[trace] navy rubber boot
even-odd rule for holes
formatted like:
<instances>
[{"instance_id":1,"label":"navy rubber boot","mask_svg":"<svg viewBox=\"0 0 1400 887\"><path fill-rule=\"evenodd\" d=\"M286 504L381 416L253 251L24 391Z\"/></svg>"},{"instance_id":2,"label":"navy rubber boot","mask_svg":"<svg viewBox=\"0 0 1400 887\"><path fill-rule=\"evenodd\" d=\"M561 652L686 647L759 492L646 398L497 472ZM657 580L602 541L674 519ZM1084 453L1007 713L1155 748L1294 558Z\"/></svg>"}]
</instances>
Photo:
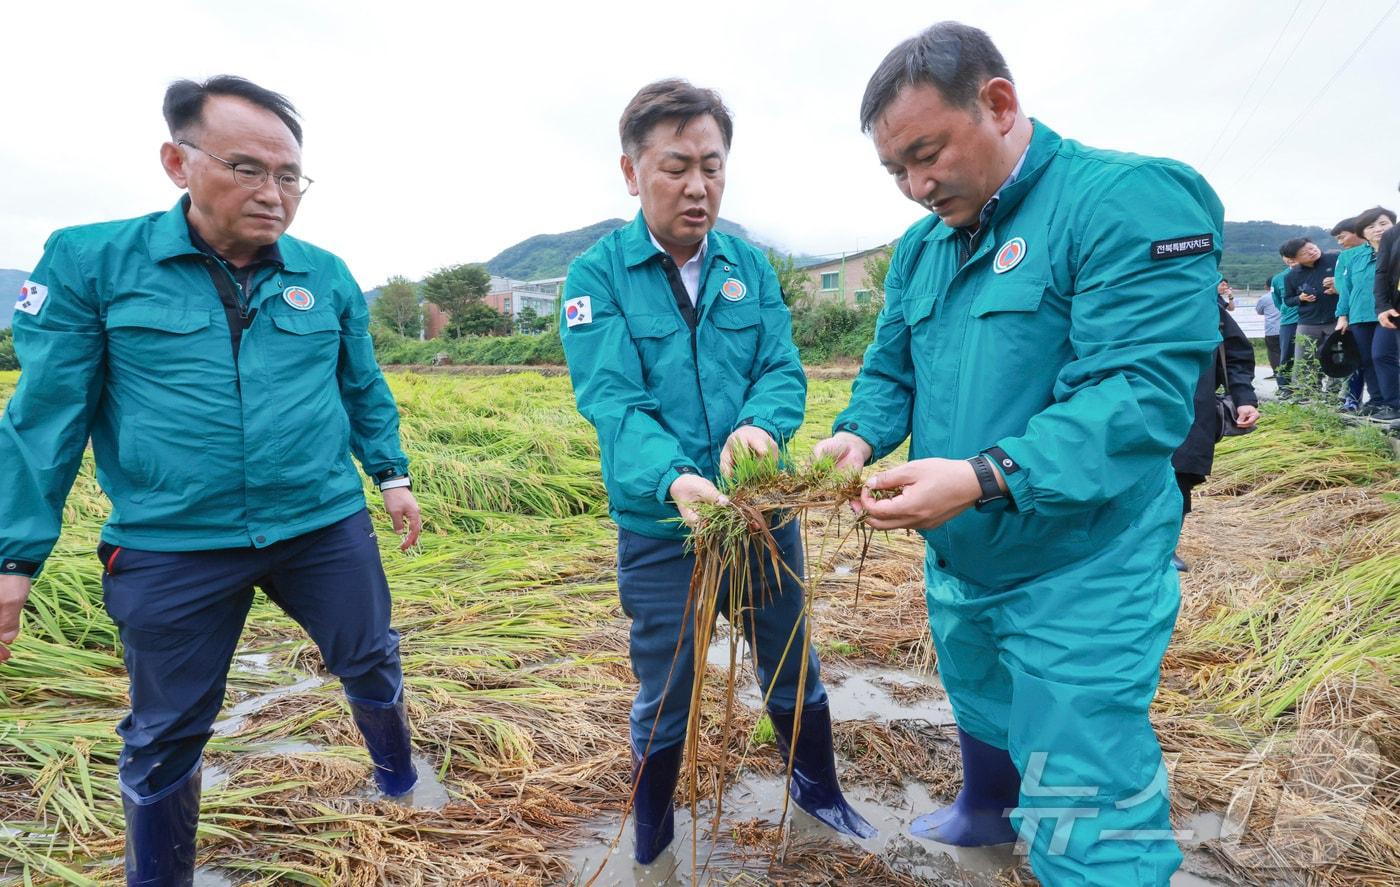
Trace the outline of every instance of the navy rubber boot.
<instances>
[{"instance_id":1,"label":"navy rubber boot","mask_svg":"<svg viewBox=\"0 0 1400 887\"><path fill-rule=\"evenodd\" d=\"M353 718L363 737L371 759L375 766L374 779L380 791L388 797L399 797L411 791L417 783L417 775L412 760L412 749L405 703L400 696L393 704L375 703L349 698Z\"/></svg>"},{"instance_id":2,"label":"navy rubber boot","mask_svg":"<svg viewBox=\"0 0 1400 887\"><path fill-rule=\"evenodd\" d=\"M139 802L124 792L123 801L126 828L125 873L128 887L190 887L193 882L195 863L195 845L201 793L201 768L197 765L183 779L159 792L149 800Z\"/></svg>"},{"instance_id":3,"label":"navy rubber boot","mask_svg":"<svg viewBox=\"0 0 1400 887\"><path fill-rule=\"evenodd\" d=\"M644 758L633 751L633 782L634 786L633 815L635 837L634 858L639 864L648 865L670 845L674 837L674 793L678 780L683 754L684 742L651 753Z\"/></svg>"},{"instance_id":4,"label":"navy rubber boot","mask_svg":"<svg viewBox=\"0 0 1400 887\"><path fill-rule=\"evenodd\" d=\"M953 804L918 818L911 824L910 831L914 836L960 847L977 847L1016 842L1017 835L1007 815L1008 811L1018 806L1021 779L1008 752L978 740L959 728L958 733L963 764L964 784Z\"/></svg>"},{"instance_id":5,"label":"navy rubber boot","mask_svg":"<svg viewBox=\"0 0 1400 887\"><path fill-rule=\"evenodd\" d=\"M830 714L828 704L804 706L798 730L795 753L791 753L794 722L794 712L769 711L785 765L791 755L793 763L790 794L794 803L813 817L839 832L858 838L870 838L878 831L846 801L839 786L835 765Z\"/></svg>"}]
</instances>

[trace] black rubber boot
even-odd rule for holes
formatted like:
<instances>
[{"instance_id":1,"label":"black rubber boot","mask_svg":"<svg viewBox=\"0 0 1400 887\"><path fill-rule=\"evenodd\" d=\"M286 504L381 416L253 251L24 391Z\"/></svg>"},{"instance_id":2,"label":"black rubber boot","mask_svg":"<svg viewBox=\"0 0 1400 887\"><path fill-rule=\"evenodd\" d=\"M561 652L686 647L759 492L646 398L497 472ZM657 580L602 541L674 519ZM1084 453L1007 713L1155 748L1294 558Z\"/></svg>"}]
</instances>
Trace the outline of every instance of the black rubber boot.
<instances>
[{"instance_id":1,"label":"black rubber boot","mask_svg":"<svg viewBox=\"0 0 1400 887\"><path fill-rule=\"evenodd\" d=\"M201 793L201 767L197 766L185 778L157 793L148 800L137 801L123 792L124 815L126 827L125 872L128 887L190 887L193 882L195 862L195 845Z\"/></svg>"},{"instance_id":2,"label":"black rubber boot","mask_svg":"<svg viewBox=\"0 0 1400 887\"><path fill-rule=\"evenodd\" d=\"M916 819L910 826L911 835L959 847L974 847L1013 843L1017 836L1007 814L1018 805L1021 778L1007 751L980 741L958 728L964 777L963 786L953 804Z\"/></svg>"},{"instance_id":3,"label":"black rubber boot","mask_svg":"<svg viewBox=\"0 0 1400 887\"><path fill-rule=\"evenodd\" d=\"M791 798L801 809L838 832L860 838L870 838L878 831L846 801L841 791L836 773L829 706L823 705L804 706L797 735L790 789ZM790 758L795 713L770 711L769 715L774 726L784 763Z\"/></svg>"},{"instance_id":4,"label":"black rubber boot","mask_svg":"<svg viewBox=\"0 0 1400 887\"><path fill-rule=\"evenodd\" d=\"M634 859L642 865L650 864L674 839L674 794L682 761L684 744L680 743L661 750L655 750L644 758L633 752L633 780L634 788L633 815L635 835Z\"/></svg>"},{"instance_id":5,"label":"black rubber boot","mask_svg":"<svg viewBox=\"0 0 1400 887\"><path fill-rule=\"evenodd\" d=\"M349 698L350 706L355 723L361 732L371 759L375 765L374 778L379 790L388 797L400 797L411 791L417 783L417 775L412 760L412 747L405 703L401 697L395 702L386 705Z\"/></svg>"}]
</instances>

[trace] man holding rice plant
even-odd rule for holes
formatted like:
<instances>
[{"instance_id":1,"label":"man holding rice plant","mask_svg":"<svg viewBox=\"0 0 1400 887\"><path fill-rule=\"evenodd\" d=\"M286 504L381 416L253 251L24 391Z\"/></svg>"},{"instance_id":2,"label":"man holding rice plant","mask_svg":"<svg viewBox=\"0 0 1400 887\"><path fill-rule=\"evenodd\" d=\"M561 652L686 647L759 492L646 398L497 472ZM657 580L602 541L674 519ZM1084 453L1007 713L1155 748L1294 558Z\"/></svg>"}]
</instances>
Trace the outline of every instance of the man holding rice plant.
<instances>
[{"instance_id":1,"label":"man holding rice plant","mask_svg":"<svg viewBox=\"0 0 1400 887\"><path fill-rule=\"evenodd\" d=\"M634 757L635 859L650 864L673 838L673 796L680 770L694 678L696 624L688 595L695 558L685 543L699 503L726 503L716 484L747 452L774 457L802 423L807 382L791 338L791 322L775 274L762 253L740 239L715 232L732 133L731 115L717 94L680 80L664 80L643 87L621 116L622 170L630 194L640 198L641 210L632 223L606 236L572 264L566 281L560 328L578 408L597 430L611 515L618 525L618 582L622 608L632 620L629 653L640 686L631 711L630 739ZM875 831L842 797L835 773L830 714L814 651L805 650L804 602L800 584L804 559L796 520L773 530L784 566L752 562L742 627L755 654L758 676L781 747L793 757L792 797L799 806L839 831L867 837Z\"/></svg>"},{"instance_id":2,"label":"man holding rice plant","mask_svg":"<svg viewBox=\"0 0 1400 887\"><path fill-rule=\"evenodd\" d=\"M159 151L166 174L187 193L168 211L130 220L63 229L52 236L17 305L13 328L23 376L0 421L0 515L0 661L18 634L20 609L59 535L63 506L90 436L99 481L113 505L100 545L105 606L119 629L130 682L131 713L117 727L125 742L118 766L127 826L126 877L132 885L189 885L193 875L203 749L223 700L226 675L257 585L312 635L329 670L340 677L385 795L404 795L415 783L396 633L390 626L390 595L351 451L379 487L405 548L416 540L421 523L399 441L397 408L373 356L365 299L341 259L285 234L311 181L301 172L301 124L287 99L238 77L171 84L163 107L172 138Z\"/></svg>"},{"instance_id":3,"label":"man holding rice plant","mask_svg":"<svg viewBox=\"0 0 1400 887\"><path fill-rule=\"evenodd\" d=\"M1025 839L1035 872L1045 885L1165 885L1182 858L1173 838L1162 756L1147 715L1180 600L1172 556L1182 509L1169 458L1192 424L1192 392L1218 343L1216 298L1223 208L1201 176L1178 162L1093 149L1063 138L1023 112L1006 63L985 32L946 21L895 47L872 75L861 107L861 124L901 192L931 212L901 238L885 282L886 300L849 405L817 450L854 469L887 455L910 437L912 461L872 476L858 503L875 529L915 528L927 538L926 593L940 674L959 722L965 782L954 804L914 822L915 835L966 847Z\"/></svg>"}]
</instances>

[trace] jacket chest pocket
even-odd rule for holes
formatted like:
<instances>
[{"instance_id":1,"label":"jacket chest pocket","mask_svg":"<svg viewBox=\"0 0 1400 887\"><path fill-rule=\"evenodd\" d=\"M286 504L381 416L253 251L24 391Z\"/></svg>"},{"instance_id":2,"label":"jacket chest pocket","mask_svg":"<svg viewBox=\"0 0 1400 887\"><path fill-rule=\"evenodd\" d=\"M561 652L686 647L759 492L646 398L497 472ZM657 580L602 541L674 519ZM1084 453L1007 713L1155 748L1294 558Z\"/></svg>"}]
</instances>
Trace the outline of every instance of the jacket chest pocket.
<instances>
[{"instance_id":1,"label":"jacket chest pocket","mask_svg":"<svg viewBox=\"0 0 1400 887\"><path fill-rule=\"evenodd\" d=\"M206 402L186 393L211 386L231 367L231 347L227 336L214 337L210 330L212 321L210 310L188 310L136 302L119 302L109 307L105 322L108 342L107 373L117 383L106 407L117 430L116 459L130 502L139 503L178 496L200 489L198 470L210 436Z\"/></svg>"},{"instance_id":2,"label":"jacket chest pocket","mask_svg":"<svg viewBox=\"0 0 1400 887\"><path fill-rule=\"evenodd\" d=\"M328 311L310 312L270 312L270 318L276 332L270 336L274 359L308 362L330 361L332 366L338 364L341 327L339 317ZM306 369L304 364L297 371Z\"/></svg>"},{"instance_id":3,"label":"jacket chest pocket","mask_svg":"<svg viewBox=\"0 0 1400 887\"><path fill-rule=\"evenodd\" d=\"M1042 377L1053 378L1053 371L1047 375L1046 367L1060 367L1071 358L1067 306L1063 312L1056 311L1046 295L1048 281L1044 277L1012 281L1000 280L974 298L968 311L969 318L964 349L978 356L976 362L984 372L1000 376L1007 384L1038 385Z\"/></svg>"},{"instance_id":4,"label":"jacket chest pocket","mask_svg":"<svg viewBox=\"0 0 1400 887\"><path fill-rule=\"evenodd\" d=\"M650 380L655 379L662 385L667 374L686 367L690 356L688 339L682 335L682 320L673 314L627 314L625 318L627 329L642 367L645 384L650 385Z\"/></svg>"},{"instance_id":5,"label":"jacket chest pocket","mask_svg":"<svg viewBox=\"0 0 1400 887\"><path fill-rule=\"evenodd\" d=\"M741 306L729 306L718 308L712 311L710 319L719 352L716 356L727 366L748 376L758 355L760 332L760 314L757 302L749 302Z\"/></svg>"},{"instance_id":6,"label":"jacket chest pocket","mask_svg":"<svg viewBox=\"0 0 1400 887\"><path fill-rule=\"evenodd\" d=\"M178 367L189 359L201 356L197 343L202 337L198 336L212 325L210 310L189 310L145 304L120 302L110 307L105 320L110 360L119 365L128 364L144 365L148 369Z\"/></svg>"}]
</instances>

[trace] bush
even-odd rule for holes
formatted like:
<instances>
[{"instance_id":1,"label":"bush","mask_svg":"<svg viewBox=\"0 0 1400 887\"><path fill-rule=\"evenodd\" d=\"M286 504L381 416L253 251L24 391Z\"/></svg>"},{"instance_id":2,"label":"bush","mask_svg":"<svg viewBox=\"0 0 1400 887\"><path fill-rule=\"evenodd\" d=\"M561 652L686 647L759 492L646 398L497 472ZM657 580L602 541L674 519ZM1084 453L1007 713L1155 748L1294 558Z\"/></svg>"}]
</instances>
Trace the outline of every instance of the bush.
<instances>
[{"instance_id":1,"label":"bush","mask_svg":"<svg viewBox=\"0 0 1400 887\"><path fill-rule=\"evenodd\" d=\"M552 324L547 332L535 335L471 336L420 341L403 337L379 325L372 326L377 358L381 364L429 365L439 353L445 353L454 364L477 365L563 365L565 361L557 327ZM814 365L834 362L859 361L873 338L878 310L867 306L848 307L836 302L801 306L793 310L793 338L804 364Z\"/></svg>"},{"instance_id":2,"label":"bush","mask_svg":"<svg viewBox=\"0 0 1400 887\"><path fill-rule=\"evenodd\" d=\"M13 340L13 330L9 328L0 329L0 371L16 370L20 368L15 352Z\"/></svg>"},{"instance_id":3,"label":"bush","mask_svg":"<svg viewBox=\"0 0 1400 887\"><path fill-rule=\"evenodd\" d=\"M557 330L535 335L485 336L470 336L454 339L447 338L422 341L407 339L381 327L373 330L377 360L382 364L427 365L440 353L445 353L454 364L477 365L562 365L565 360Z\"/></svg>"},{"instance_id":4,"label":"bush","mask_svg":"<svg viewBox=\"0 0 1400 887\"><path fill-rule=\"evenodd\" d=\"M841 360L860 360L874 336L875 324L878 313L875 309L863 306L850 307L837 302L822 302L814 305L806 304L793 311L793 339L799 350L804 364L818 364Z\"/></svg>"}]
</instances>

